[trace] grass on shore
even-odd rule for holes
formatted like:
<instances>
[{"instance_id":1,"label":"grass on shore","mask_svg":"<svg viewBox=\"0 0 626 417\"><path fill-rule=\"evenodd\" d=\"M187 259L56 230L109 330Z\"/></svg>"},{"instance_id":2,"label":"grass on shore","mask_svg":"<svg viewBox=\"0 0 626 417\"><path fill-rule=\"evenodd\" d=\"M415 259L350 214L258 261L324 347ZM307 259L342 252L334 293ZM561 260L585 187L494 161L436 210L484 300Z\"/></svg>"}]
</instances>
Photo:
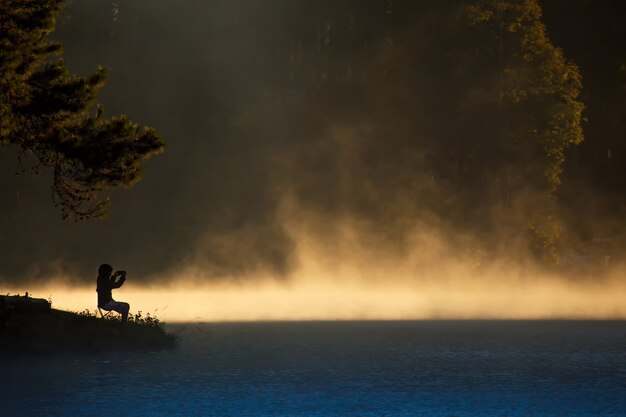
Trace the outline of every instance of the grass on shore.
<instances>
[{"instance_id":1,"label":"grass on shore","mask_svg":"<svg viewBox=\"0 0 626 417\"><path fill-rule=\"evenodd\" d=\"M131 350L159 350L175 348L177 336L165 331L164 323L150 314L143 316L141 312L129 316L128 323L121 323L118 316L111 314L104 318L98 317L95 312L85 310L78 313L51 309L47 311L16 311L5 321L0 323L0 351L20 353L86 352L101 352Z\"/></svg>"}]
</instances>

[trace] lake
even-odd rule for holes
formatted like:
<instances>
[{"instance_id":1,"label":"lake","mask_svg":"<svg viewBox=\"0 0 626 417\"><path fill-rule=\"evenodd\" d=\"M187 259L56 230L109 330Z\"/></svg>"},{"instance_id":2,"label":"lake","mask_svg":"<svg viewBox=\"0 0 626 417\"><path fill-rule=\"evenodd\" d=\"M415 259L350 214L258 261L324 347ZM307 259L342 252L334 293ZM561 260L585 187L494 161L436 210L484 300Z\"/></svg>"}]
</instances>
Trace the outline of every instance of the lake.
<instances>
[{"instance_id":1,"label":"lake","mask_svg":"<svg viewBox=\"0 0 626 417\"><path fill-rule=\"evenodd\" d=\"M172 325L167 328L182 335L178 350L165 352L37 356L0 358L0 416L103 416L419 416L626 416L626 321L383 321L379 322L294 322L191 324Z\"/></svg>"}]
</instances>

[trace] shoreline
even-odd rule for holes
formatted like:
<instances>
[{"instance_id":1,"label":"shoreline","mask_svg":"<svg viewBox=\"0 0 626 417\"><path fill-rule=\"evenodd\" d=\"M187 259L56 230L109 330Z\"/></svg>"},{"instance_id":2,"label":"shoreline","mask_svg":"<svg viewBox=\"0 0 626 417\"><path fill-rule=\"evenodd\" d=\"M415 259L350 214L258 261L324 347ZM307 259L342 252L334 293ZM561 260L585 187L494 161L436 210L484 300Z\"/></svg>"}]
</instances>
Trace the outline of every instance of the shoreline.
<instances>
[{"instance_id":1,"label":"shoreline","mask_svg":"<svg viewBox=\"0 0 626 417\"><path fill-rule=\"evenodd\" d=\"M3 298L2 314L0 316L0 352L23 354L98 352L144 350L163 350L176 348L177 335L165 331L165 323L149 315L143 316L139 313L129 316L128 323L121 323L117 317L99 317L87 310L80 313L54 309L48 304L47 308L38 302L32 307L28 297L21 297L18 304L6 303L7 296Z\"/></svg>"}]
</instances>

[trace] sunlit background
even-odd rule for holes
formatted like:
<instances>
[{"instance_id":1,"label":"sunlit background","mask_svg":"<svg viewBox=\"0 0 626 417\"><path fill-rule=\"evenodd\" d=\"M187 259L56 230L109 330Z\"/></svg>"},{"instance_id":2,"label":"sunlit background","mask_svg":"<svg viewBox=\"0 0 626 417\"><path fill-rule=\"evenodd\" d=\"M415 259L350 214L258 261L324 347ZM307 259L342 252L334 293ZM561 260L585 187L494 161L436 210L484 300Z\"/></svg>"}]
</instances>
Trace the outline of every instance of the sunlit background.
<instances>
[{"instance_id":1,"label":"sunlit background","mask_svg":"<svg viewBox=\"0 0 626 417\"><path fill-rule=\"evenodd\" d=\"M78 311L96 309L95 279L101 262L128 271L128 282L112 294L115 299L129 302L133 312L152 313L167 321L471 318L625 318L626 200L623 87L625 82L622 29L619 1L604 9L587 2L546 1L510 3L510 13L481 15L473 2L353 1L200 1L179 3L166 0L143 1L69 1L58 19L54 37L64 43L64 58L71 72L90 75L100 63L109 73L99 97L107 117L123 112L136 122L157 128L167 143L166 152L147 161L143 180L131 189L111 191L112 205L106 219L76 223L62 220L50 197L51 172L22 170L14 147L0 150L0 185L4 195L0 211L0 288L3 293L17 293L52 299L53 307ZM523 16L524 25L510 23L511 16ZM533 49L520 40L532 33Z\"/></svg>"}]
</instances>

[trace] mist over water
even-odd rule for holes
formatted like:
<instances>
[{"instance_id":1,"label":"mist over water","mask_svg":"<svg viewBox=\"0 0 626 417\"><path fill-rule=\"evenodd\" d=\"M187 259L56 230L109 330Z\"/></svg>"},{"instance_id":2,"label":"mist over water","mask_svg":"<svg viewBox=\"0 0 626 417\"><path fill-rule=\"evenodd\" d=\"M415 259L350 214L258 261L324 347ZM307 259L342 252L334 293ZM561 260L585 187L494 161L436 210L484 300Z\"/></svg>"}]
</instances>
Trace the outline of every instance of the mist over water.
<instances>
[{"instance_id":1,"label":"mist over water","mask_svg":"<svg viewBox=\"0 0 626 417\"><path fill-rule=\"evenodd\" d=\"M97 265L104 262L129 271L129 282L113 295L142 311L167 308L167 320L401 319L457 317L537 318L560 317L624 318L624 275L624 217L606 215L612 201L597 197L597 189L581 187L578 202L566 208L540 191L531 175L490 165L483 144L496 140L480 127L499 122L473 113L493 105L494 92L485 87L479 73L466 91L451 83L462 65L449 65L462 50L449 49L452 35L439 29L453 26L460 2L416 2L198 1L183 7L167 1L121 2L70 2L59 21L56 36L64 42L67 62L76 72L87 73L102 63L110 73L101 97L108 114L124 113L161 131L168 143L168 152L148 164L144 180L131 191L115 191L110 216L102 221L73 224L63 223L50 203L47 176L14 175L15 154L3 149L0 182L7 196L3 206L0 274L5 290L52 298L54 306L80 310L94 306ZM554 216L560 229L559 266L546 266L534 250L529 229L539 208ZM566 177L563 188L575 189L580 178Z\"/></svg>"},{"instance_id":2,"label":"mist over water","mask_svg":"<svg viewBox=\"0 0 626 417\"><path fill-rule=\"evenodd\" d=\"M423 253L416 254L414 263L401 263L379 257L334 254L337 258L326 254L325 248L306 248L298 259L298 267L289 275L279 278L273 275L240 276L213 282L202 268L186 268L175 274L155 278L151 285L133 281L132 274L124 286L113 294L115 299L131 303L131 312L149 313L167 322L277 321L308 320L394 320L441 319L626 319L626 307L623 302L626 292L621 271L616 269L599 281L584 276L576 280L546 273L529 265L526 269L504 264L486 266L448 261L424 263ZM75 311L94 310L96 302L95 285L87 286L60 281L28 286L32 296L52 299L53 307Z\"/></svg>"}]
</instances>

